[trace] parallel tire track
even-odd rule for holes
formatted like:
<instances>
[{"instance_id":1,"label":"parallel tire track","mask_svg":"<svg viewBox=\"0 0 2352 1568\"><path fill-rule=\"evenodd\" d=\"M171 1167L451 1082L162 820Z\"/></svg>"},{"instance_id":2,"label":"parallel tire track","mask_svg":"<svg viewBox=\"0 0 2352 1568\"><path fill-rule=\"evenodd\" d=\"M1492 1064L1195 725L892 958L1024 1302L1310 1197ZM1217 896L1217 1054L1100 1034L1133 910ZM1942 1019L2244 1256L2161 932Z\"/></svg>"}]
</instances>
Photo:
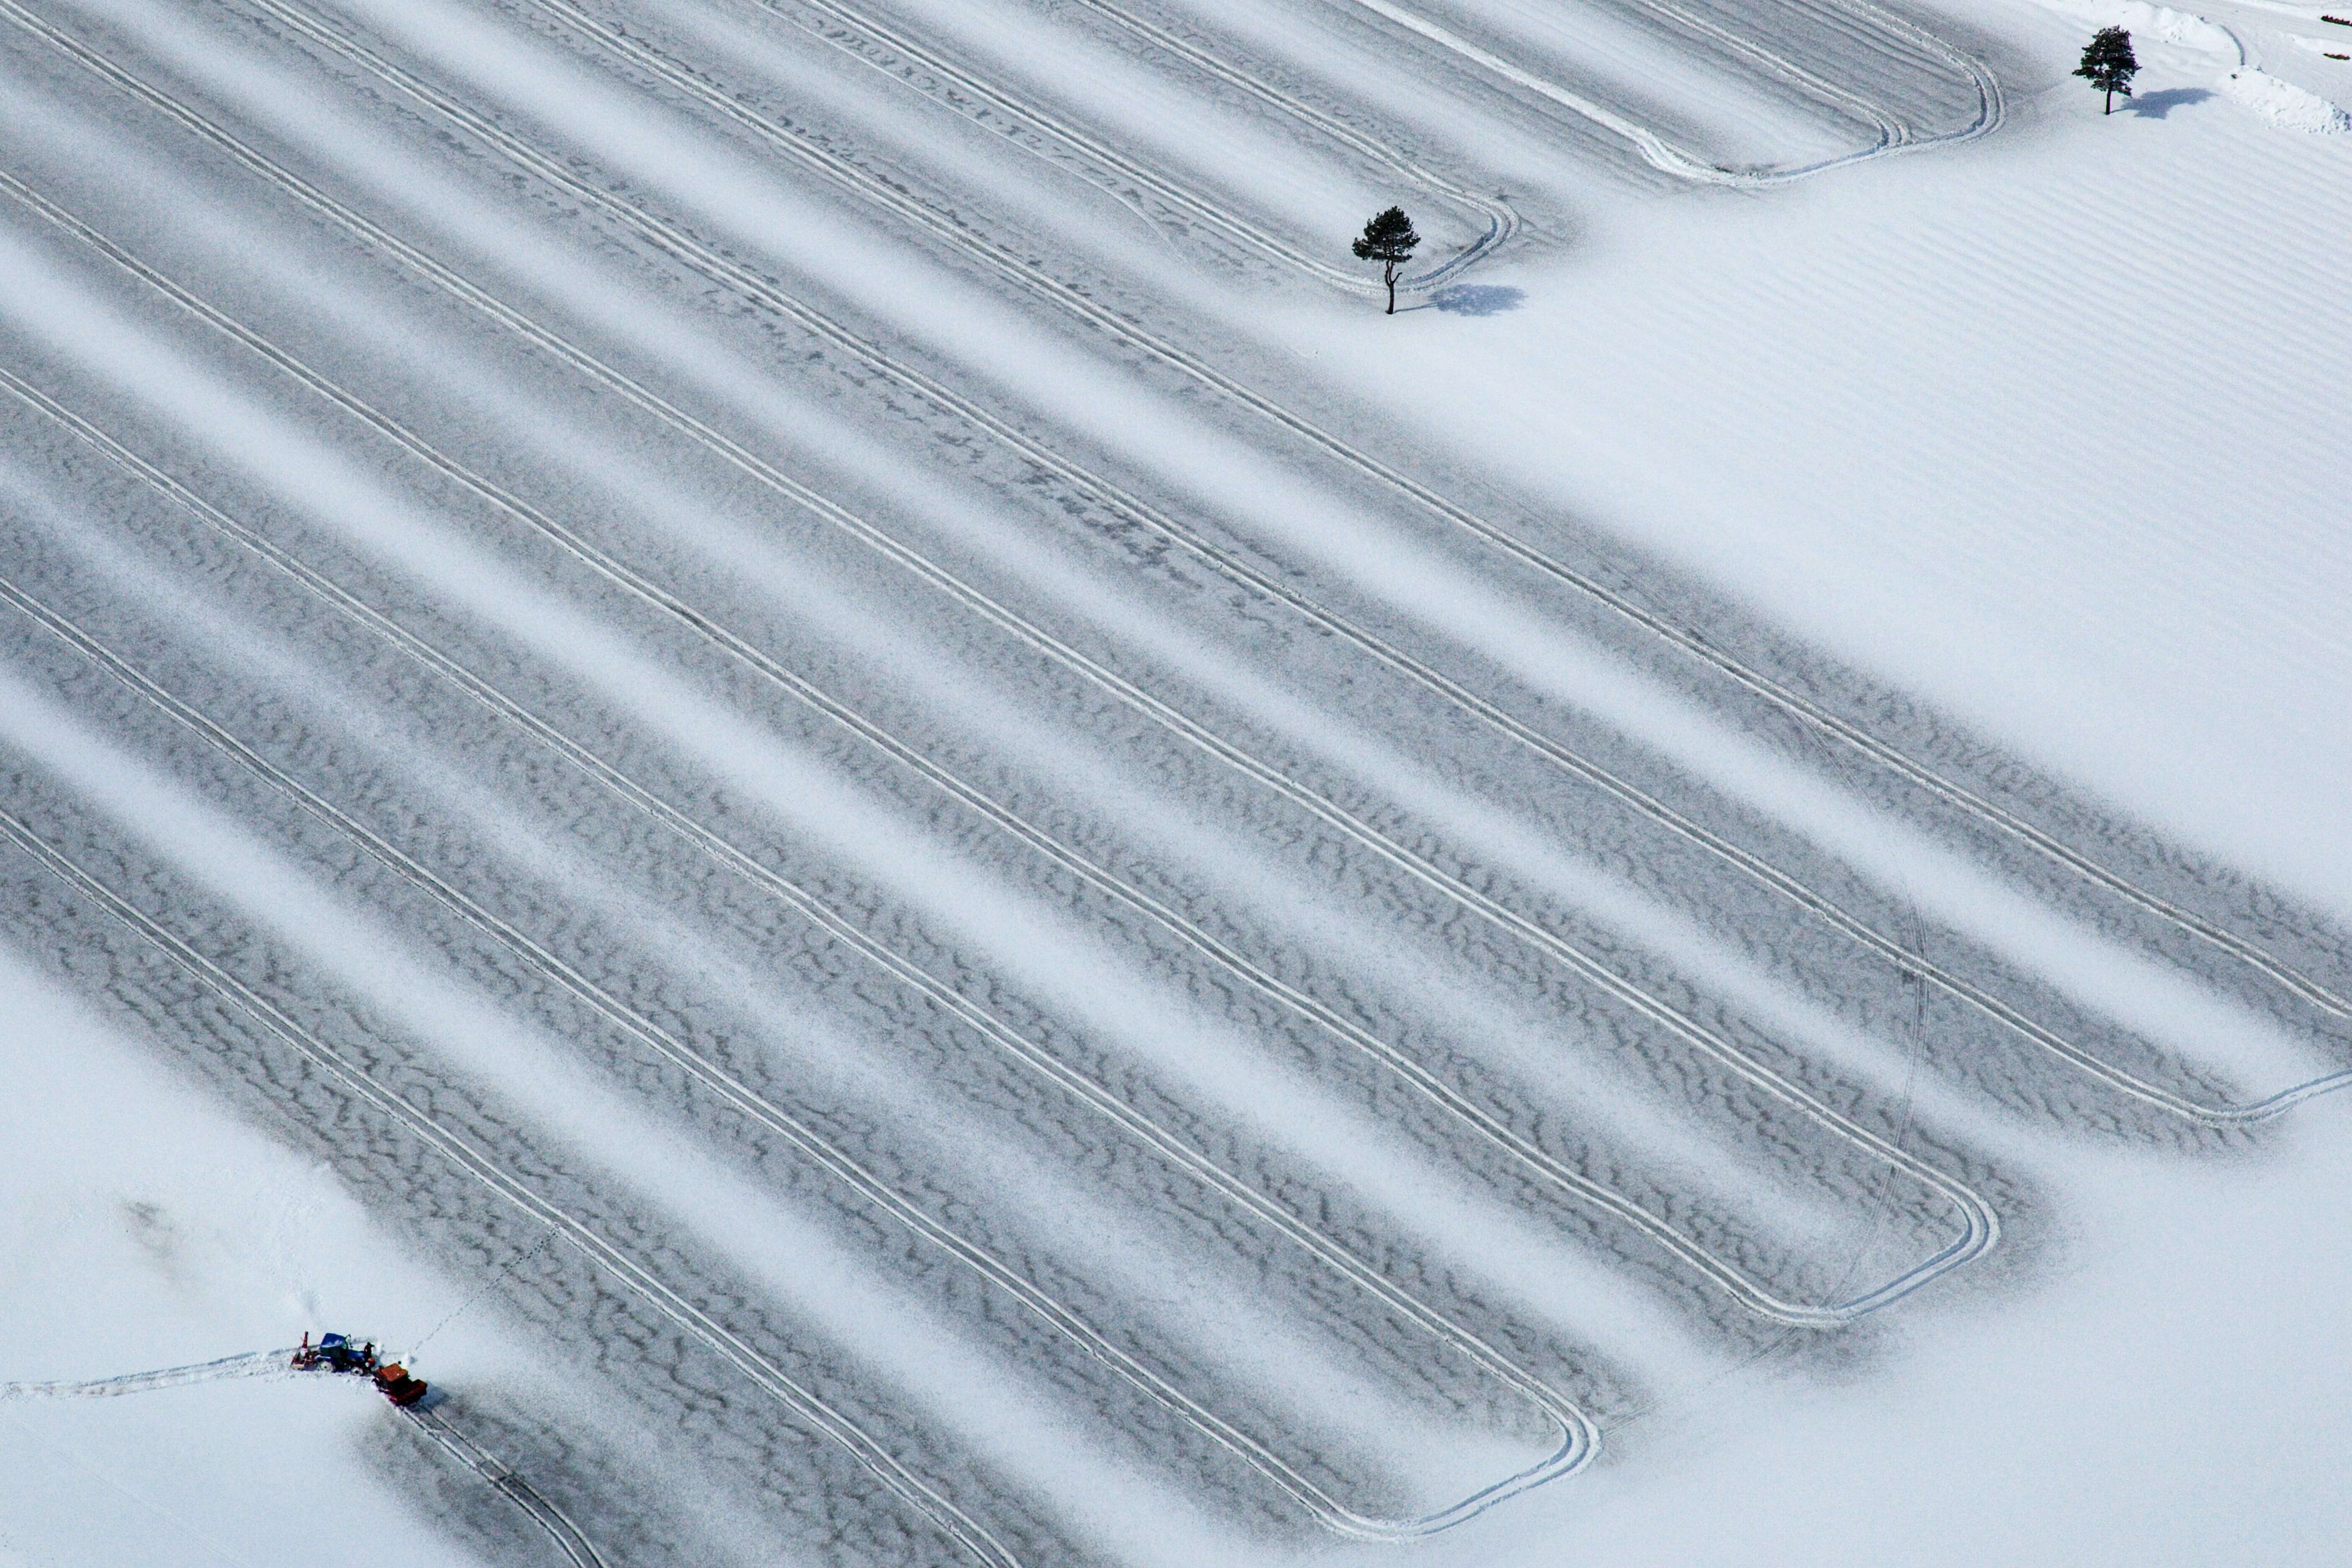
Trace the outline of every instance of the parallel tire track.
<instances>
[{"instance_id":1,"label":"parallel tire track","mask_svg":"<svg viewBox=\"0 0 2352 1568\"><path fill-rule=\"evenodd\" d=\"M1234 584L1285 605L1320 629L1338 636L1442 700L1794 903L1901 972L1916 973L1940 990L2120 1092L2182 1119L2217 1127L2263 1119L2347 1081L2341 1074L2294 1085L2246 1106L2199 1102L2106 1061L2046 1027L1968 978L1924 958L1807 884L1516 718L1498 705L1212 542L1207 537L1040 443L983 406L904 363L677 227L577 176L560 162L343 36L270 0L248 0L495 148L544 183L626 225L642 238L741 297L782 314L930 404L985 431L1026 460L1060 477L1122 518L1151 530ZM905 564L896 545L877 545L871 526L860 525L855 536Z\"/></svg>"},{"instance_id":2,"label":"parallel tire track","mask_svg":"<svg viewBox=\"0 0 2352 1568\"><path fill-rule=\"evenodd\" d=\"M1922 140L1911 136L1874 105L1736 35L1677 7L1654 4L1647 7L1863 114L1881 131L1876 145L1799 167L1767 170L1735 170L1715 164L1673 143L1649 127L1530 71L1389 0L1353 0L1354 4L1470 61L1493 75L1556 103L1631 143L1654 168L1693 183L1737 188L1760 188L1789 184L1904 150L1974 139L1988 133L1998 122L2000 100L1988 73L1948 46L1937 44L1948 57L1965 64L1979 90L1980 113L1977 121L1962 132ZM1872 9L1874 20L1922 37L1920 32Z\"/></svg>"},{"instance_id":3,"label":"parallel tire track","mask_svg":"<svg viewBox=\"0 0 2352 1568\"><path fill-rule=\"evenodd\" d=\"M1429 692L1791 902L1902 973L1914 973L1949 995L2109 1087L2176 1117L2208 1126L2234 1125L2267 1118L2352 1080L2352 1075L2326 1075L2242 1106L2197 1101L2113 1064L2042 1025L1990 991L1880 931L1828 896L1523 721L1490 700L1221 547L1202 533L1045 445L973 400L908 364L677 227L579 177L563 163L340 33L275 0L247 1L473 135L556 190L623 223L649 243L751 303L774 310L922 399L990 435L1025 460L1062 479L1120 517L1152 531L1236 585L1286 607L1319 629L1342 638ZM845 524L829 510L821 513L877 552L958 597L970 597L961 583L949 587L936 567L912 566L909 551L861 520Z\"/></svg>"},{"instance_id":4,"label":"parallel tire track","mask_svg":"<svg viewBox=\"0 0 2352 1568\"><path fill-rule=\"evenodd\" d=\"M402 1125L428 1148L538 1224L551 1230L656 1311L717 1354L814 1430L842 1447L896 1496L915 1509L975 1560L996 1568L1022 1568L1018 1559L989 1531L918 1476L859 1426L586 1226L531 1190L463 1137L367 1072L39 836L34 829L0 805L0 834L77 893L162 952L169 960L376 1110Z\"/></svg>"},{"instance_id":5,"label":"parallel tire track","mask_svg":"<svg viewBox=\"0 0 2352 1568\"><path fill-rule=\"evenodd\" d=\"M1002 605L708 426L371 224L315 193L306 198L356 232L359 225L436 284L487 300L521 331L793 500L882 550L1024 642L1226 765L1288 799L1390 865L1515 938L1550 954L1596 986L1846 1142L1901 1171L1954 1205L1962 1217L1961 1235L1912 1269L1854 1300L1822 1306L1787 1302L1720 1265L1704 1269L1752 1311L1790 1324L1832 1327L1873 1310L1983 1253L1997 1237L1997 1221L1980 1196L1747 1056L1728 1040L1620 976L1601 961L1443 869ZM187 290L13 177L0 174L0 189L196 317L580 561L617 586L806 701L815 690L769 656L570 530L437 449L410 430ZM1469 1103L1371 1037L1360 1036L1424 1093L1439 1087L1447 1109ZM1097 884L1181 931L1186 921L1104 871ZM1533 1154L1582 1194L1593 1185L1524 1142L1506 1134L1522 1159ZM952 778L909 751L901 757L944 784ZM1225 950L1202 933L1187 940L1216 957ZM1687 1242L1668 1247L1696 1262ZM1633 1221L1663 1241L1654 1222ZM1043 848L1055 843L1040 832L1030 841ZM178 115L210 124L182 106ZM1083 858L1063 849L1075 870ZM215 126L213 134L243 147Z\"/></svg>"},{"instance_id":6,"label":"parallel tire track","mask_svg":"<svg viewBox=\"0 0 2352 1568\"><path fill-rule=\"evenodd\" d=\"M1528 1173L1622 1221L1757 1313L1783 1322L1819 1326L1818 1309L1778 1299L1741 1269L1687 1237L1617 1191L1581 1173L1519 1133L1404 1052L1264 969L1174 910L1080 855L780 666L779 683L812 708L919 773L956 800L1215 963L1237 980L1387 1068L1413 1089L1520 1163ZM252 552L366 630L385 639L734 873L795 904L799 891L754 855L703 826L694 816L635 781L460 664L247 526L226 515L42 392L0 366L0 387L54 420L223 537Z\"/></svg>"},{"instance_id":7,"label":"parallel tire track","mask_svg":"<svg viewBox=\"0 0 2352 1568\"><path fill-rule=\"evenodd\" d=\"M1519 721L1486 699L1353 624L1024 435L1015 427L774 288L754 272L574 175L556 161L337 32L274 0L248 1L486 141L545 182L627 224L644 237L719 283L820 334L928 401L988 431L1028 459L1066 479L1124 516L1158 532L1237 584L1276 600L1458 708L1815 915L1900 971L1917 973L1942 991L2120 1092L2176 1116L2210 1126L2264 1119L2347 1081L2337 1074L2291 1086L2248 1106L2198 1102L2113 1064L2049 1029L1970 980L1916 954L1811 887ZM1075 655L1031 627L1013 626L1003 610L903 545L784 478L771 467L531 322L517 327L513 312L339 207L327 215L429 277L690 435L745 470L1064 662ZM323 200L303 187L294 192L317 208ZM294 178L269 165L265 171L282 184Z\"/></svg>"},{"instance_id":8,"label":"parallel tire track","mask_svg":"<svg viewBox=\"0 0 2352 1568\"><path fill-rule=\"evenodd\" d=\"M605 1560L572 1518L520 1475L452 1424L437 1410L412 1407L400 1412L428 1438L514 1503L554 1542L574 1568L608 1568Z\"/></svg>"},{"instance_id":9,"label":"parallel tire track","mask_svg":"<svg viewBox=\"0 0 2352 1568\"><path fill-rule=\"evenodd\" d=\"M1220 395L1271 421L1511 559L1544 575L1718 672L1744 690L2089 881L2249 966L2312 1005L2337 1016L2352 1017L2352 1000L2212 921L2126 879L2017 814L1937 773L1797 691L1534 546L1034 266L1010 248L974 234L865 171L816 147L562 0L528 0L612 54L695 99L821 176L995 270L1008 281L1052 303ZM1979 90L1988 96L1979 136L1999 120L1999 86L1976 66ZM21 11L15 0L0 0L8 11Z\"/></svg>"},{"instance_id":10,"label":"parallel tire track","mask_svg":"<svg viewBox=\"0 0 2352 1568\"><path fill-rule=\"evenodd\" d=\"M1239 215L1216 205L1185 184L1113 145L986 80L898 27L835 0L798 0L797 5L754 0L764 8L796 24L832 47L896 81L905 81L900 72L856 46L847 36L865 35L907 63L938 79L944 86L1016 121L1024 122L1206 227L1322 283L1358 295L1374 294L1380 287L1360 272L1347 271L1309 254ZM1473 249L1489 254L1499 230L1490 216L1488 233ZM809 26L804 16L811 11L831 19L841 31ZM1458 257L1447 264L1448 276L1467 266L1467 257ZM1400 287L1428 287L1427 276L1400 281Z\"/></svg>"},{"instance_id":11,"label":"parallel tire track","mask_svg":"<svg viewBox=\"0 0 2352 1568\"><path fill-rule=\"evenodd\" d=\"M897 1221L1012 1296L1055 1331L1262 1472L1337 1531L1399 1540L1430 1532L1513 1492L1581 1466L1598 1444L1598 1429L1582 1411L1475 1334L1390 1282L1353 1255L958 992L869 937L796 884L698 826L692 838L733 870L758 867L758 880L804 919L1189 1175L1268 1226L1314 1258L1513 1391L1561 1428L1561 1446L1541 1464L1433 1514L1403 1520L1377 1519L1349 1509L1261 1444L1156 1373L1013 1267L935 1219L824 1136L596 984L579 970L342 809L321 797L77 626L13 583L0 577L0 602L5 602L140 698L512 952L639 1045L685 1073L748 1120L779 1135L807 1159ZM460 687L577 762L591 754L478 678L465 672ZM588 760L591 775L635 802L656 799L600 760ZM686 819L665 804L658 815L675 827ZM455 662L436 655L428 665L447 675Z\"/></svg>"}]
</instances>

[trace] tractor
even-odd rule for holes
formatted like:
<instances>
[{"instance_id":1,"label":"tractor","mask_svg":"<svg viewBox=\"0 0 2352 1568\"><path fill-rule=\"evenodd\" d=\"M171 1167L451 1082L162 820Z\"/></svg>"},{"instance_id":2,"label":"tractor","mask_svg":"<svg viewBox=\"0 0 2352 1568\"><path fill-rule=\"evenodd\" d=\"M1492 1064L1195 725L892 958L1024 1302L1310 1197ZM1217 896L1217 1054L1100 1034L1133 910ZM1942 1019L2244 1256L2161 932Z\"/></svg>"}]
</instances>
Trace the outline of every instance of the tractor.
<instances>
[{"instance_id":1,"label":"tractor","mask_svg":"<svg viewBox=\"0 0 2352 1568\"><path fill-rule=\"evenodd\" d=\"M408 1408L424 1399L429 1384L410 1375L402 1364L380 1363L373 1341L357 1343L341 1333L324 1332L314 1346L307 1331L289 1364L292 1369L369 1376L379 1392L396 1407Z\"/></svg>"}]
</instances>

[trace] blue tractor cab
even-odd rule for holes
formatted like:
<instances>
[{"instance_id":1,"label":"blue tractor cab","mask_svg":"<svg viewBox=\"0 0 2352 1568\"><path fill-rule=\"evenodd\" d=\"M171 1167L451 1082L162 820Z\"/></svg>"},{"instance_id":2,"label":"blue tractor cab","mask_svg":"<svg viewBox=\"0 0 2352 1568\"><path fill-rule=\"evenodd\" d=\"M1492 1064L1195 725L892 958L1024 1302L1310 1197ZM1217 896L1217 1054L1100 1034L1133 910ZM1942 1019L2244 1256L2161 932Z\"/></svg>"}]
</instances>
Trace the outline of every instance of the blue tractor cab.
<instances>
[{"instance_id":1,"label":"blue tractor cab","mask_svg":"<svg viewBox=\"0 0 2352 1568\"><path fill-rule=\"evenodd\" d=\"M379 1365L373 1342L356 1343L343 1334L331 1332L322 1334L317 1344L313 1346L306 1331L301 1346L295 1352L290 1364L296 1370L318 1370L341 1373L373 1373Z\"/></svg>"}]
</instances>

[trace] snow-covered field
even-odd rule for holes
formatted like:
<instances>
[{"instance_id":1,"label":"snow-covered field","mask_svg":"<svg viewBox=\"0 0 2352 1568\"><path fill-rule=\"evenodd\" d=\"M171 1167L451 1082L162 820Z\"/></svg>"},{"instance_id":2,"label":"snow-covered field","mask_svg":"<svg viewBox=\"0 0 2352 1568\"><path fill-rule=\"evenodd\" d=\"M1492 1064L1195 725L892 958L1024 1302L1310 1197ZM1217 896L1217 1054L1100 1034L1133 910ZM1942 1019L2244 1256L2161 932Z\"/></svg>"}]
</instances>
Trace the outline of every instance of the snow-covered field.
<instances>
[{"instance_id":1,"label":"snow-covered field","mask_svg":"<svg viewBox=\"0 0 2352 1568\"><path fill-rule=\"evenodd\" d=\"M2351 848L2343 831L2347 500L2335 425L2352 358L2352 73L2316 8L2085 0L1813 0L1765 10L1681 0L0 0L0 910L9 1097L0 1562L1074 1563L2333 1561L2352 1383L2332 1344L2351 1269ZM233 1364L158 1387L108 1380L279 1348L324 1328L377 1338L441 1391L422 1426L345 1380ZM1345 241L1391 201L1427 236L1394 318ZM2066 71L2097 25L2132 27L2146 70L2115 116Z\"/></svg>"}]
</instances>

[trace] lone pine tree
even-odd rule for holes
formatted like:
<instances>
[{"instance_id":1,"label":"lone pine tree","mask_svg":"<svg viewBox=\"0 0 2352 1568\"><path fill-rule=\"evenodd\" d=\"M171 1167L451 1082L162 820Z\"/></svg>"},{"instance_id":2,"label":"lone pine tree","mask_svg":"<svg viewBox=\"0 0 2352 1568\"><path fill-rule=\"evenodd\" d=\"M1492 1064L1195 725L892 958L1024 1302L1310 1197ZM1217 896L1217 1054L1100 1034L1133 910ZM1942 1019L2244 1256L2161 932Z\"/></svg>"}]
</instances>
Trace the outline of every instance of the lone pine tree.
<instances>
[{"instance_id":1,"label":"lone pine tree","mask_svg":"<svg viewBox=\"0 0 2352 1568\"><path fill-rule=\"evenodd\" d=\"M2106 95L2102 115L2111 113L2113 97L2119 92L2127 98L2132 94L2131 80L2139 69L2126 29L2112 26L2100 29L2085 47L2079 66L2073 74L2085 79Z\"/></svg>"},{"instance_id":2,"label":"lone pine tree","mask_svg":"<svg viewBox=\"0 0 2352 1568\"><path fill-rule=\"evenodd\" d=\"M1399 268L1406 262L1421 240L1402 208L1392 206L1369 220L1362 233L1352 244L1353 254L1360 259L1381 262L1388 292L1387 313L1394 313L1396 279Z\"/></svg>"}]
</instances>

